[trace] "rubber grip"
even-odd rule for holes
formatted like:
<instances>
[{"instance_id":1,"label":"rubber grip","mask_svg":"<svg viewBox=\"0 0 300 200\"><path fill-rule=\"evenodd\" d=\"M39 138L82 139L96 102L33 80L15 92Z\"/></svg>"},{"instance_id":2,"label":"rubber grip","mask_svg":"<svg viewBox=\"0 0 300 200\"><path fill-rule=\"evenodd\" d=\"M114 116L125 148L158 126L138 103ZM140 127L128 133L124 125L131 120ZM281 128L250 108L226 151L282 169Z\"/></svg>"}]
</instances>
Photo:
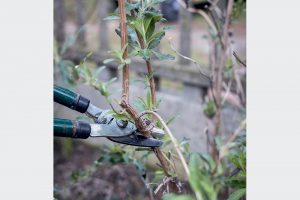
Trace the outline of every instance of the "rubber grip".
<instances>
[{"instance_id":1,"label":"rubber grip","mask_svg":"<svg viewBox=\"0 0 300 200\"><path fill-rule=\"evenodd\" d=\"M85 122L79 121L72 121L68 119L64 119L54 118L54 136L61 137L78 138L85 139L89 137L91 132L91 128L90 124Z\"/></svg>"},{"instance_id":2,"label":"rubber grip","mask_svg":"<svg viewBox=\"0 0 300 200\"><path fill-rule=\"evenodd\" d=\"M65 88L58 86L54 85L54 101L71 109L75 110L79 112L84 113L86 112L89 106L90 101L84 97Z\"/></svg>"}]
</instances>

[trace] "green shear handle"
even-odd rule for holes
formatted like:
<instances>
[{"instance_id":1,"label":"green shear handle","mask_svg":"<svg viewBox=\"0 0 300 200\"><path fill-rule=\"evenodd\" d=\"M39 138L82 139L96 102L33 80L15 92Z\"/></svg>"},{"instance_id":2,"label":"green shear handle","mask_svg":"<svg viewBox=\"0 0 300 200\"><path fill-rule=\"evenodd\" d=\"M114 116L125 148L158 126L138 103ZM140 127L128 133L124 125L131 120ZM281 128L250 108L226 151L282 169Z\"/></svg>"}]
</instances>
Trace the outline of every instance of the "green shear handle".
<instances>
[{"instance_id":1,"label":"green shear handle","mask_svg":"<svg viewBox=\"0 0 300 200\"><path fill-rule=\"evenodd\" d=\"M81 113L85 113L87 110L89 106L90 102L90 100L89 100L84 97L65 88L54 85L54 101L65 106L69 108L77 111Z\"/></svg>"},{"instance_id":2,"label":"green shear handle","mask_svg":"<svg viewBox=\"0 0 300 200\"><path fill-rule=\"evenodd\" d=\"M68 119L64 119L54 118L54 136L65 137L74 138L78 138L85 139L89 137L91 132L91 128L90 124L85 122L79 121L72 121Z\"/></svg>"}]
</instances>

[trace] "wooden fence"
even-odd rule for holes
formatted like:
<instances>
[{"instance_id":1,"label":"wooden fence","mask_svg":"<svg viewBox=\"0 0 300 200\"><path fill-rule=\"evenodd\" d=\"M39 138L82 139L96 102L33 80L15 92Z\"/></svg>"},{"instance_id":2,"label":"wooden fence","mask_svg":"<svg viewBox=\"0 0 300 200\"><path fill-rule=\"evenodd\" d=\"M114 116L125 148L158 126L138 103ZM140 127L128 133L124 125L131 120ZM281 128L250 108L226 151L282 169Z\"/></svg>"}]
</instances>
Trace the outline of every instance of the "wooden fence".
<instances>
[{"instance_id":1,"label":"wooden fence","mask_svg":"<svg viewBox=\"0 0 300 200\"><path fill-rule=\"evenodd\" d=\"M156 72L154 77L158 90L160 89L161 79L166 79L182 83L187 94L191 94L194 93L203 95L203 93L210 84L210 82L208 78L201 74L199 68L193 66L187 59L180 58L178 62L172 61L163 61L153 60L153 65ZM103 18L107 16L111 0L98 0L96 5L99 30L98 42L100 43L98 52L94 52L90 59L93 62L98 66L103 65L103 60L108 58L106 53L109 49L109 36L107 22ZM184 55L190 57L191 55L191 37L192 29L190 21L191 21L191 13L187 12L184 8L180 8L180 15L179 25L180 29L180 43L179 51ZM64 0L54 0L54 34L58 44L62 44L66 37L65 32L66 19L65 12L65 4ZM85 0L75 0L75 13L76 25L78 29L84 25L86 21L86 11ZM135 72L138 74L146 74L146 67L140 67L145 65L143 61L134 60L130 66L130 70ZM72 60L76 63L80 62L83 59L87 52L78 50L70 52L66 55L68 59ZM86 35L84 30L78 34L78 40L81 47L86 46ZM111 73L110 73L113 78L118 75L117 64L106 64ZM204 67L201 71L205 71Z\"/></svg>"}]
</instances>

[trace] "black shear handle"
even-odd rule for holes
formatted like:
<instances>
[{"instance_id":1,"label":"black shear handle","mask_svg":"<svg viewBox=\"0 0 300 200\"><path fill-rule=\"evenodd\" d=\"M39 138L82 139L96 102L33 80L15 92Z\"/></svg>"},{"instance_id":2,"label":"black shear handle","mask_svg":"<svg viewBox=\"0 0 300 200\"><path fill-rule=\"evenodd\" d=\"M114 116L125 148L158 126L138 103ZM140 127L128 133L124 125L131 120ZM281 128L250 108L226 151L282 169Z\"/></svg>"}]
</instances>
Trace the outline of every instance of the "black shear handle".
<instances>
[{"instance_id":1,"label":"black shear handle","mask_svg":"<svg viewBox=\"0 0 300 200\"><path fill-rule=\"evenodd\" d=\"M77 138L85 139L89 137L91 132L91 128L90 124L85 122L79 121L73 121L68 119L64 119L54 118L54 136L62 137Z\"/></svg>"},{"instance_id":2,"label":"black shear handle","mask_svg":"<svg viewBox=\"0 0 300 200\"><path fill-rule=\"evenodd\" d=\"M71 109L75 110L79 112L84 113L86 112L89 106L90 100L89 100L82 96L72 91L62 87L54 85L54 101Z\"/></svg>"}]
</instances>

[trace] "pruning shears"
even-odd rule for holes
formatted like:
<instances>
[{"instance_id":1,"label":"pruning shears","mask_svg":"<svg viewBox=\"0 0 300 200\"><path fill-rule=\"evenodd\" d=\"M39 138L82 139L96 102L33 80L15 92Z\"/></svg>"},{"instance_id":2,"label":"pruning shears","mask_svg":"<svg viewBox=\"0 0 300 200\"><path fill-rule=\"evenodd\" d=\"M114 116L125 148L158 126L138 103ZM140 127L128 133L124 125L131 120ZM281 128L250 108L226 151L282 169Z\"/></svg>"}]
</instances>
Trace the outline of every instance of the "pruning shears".
<instances>
[{"instance_id":1,"label":"pruning shears","mask_svg":"<svg viewBox=\"0 0 300 200\"><path fill-rule=\"evenodd\" d=\"M54 85L54 101L71 109L86 114L94 120L94 124L82 121L76 120L74 121L67 119L54 118L54 136L62 137L77 138L85 139L91 137L105 137L114 142L129 145L145 147L159 147L164 143L160 140L143 136L133 123L129 121L117 119L111 114L110 110L103 110L90 103L90 100L72 91L62 87ZM165 134L163 130L155 127L152 130L152 135L156 137L161 137Z\"/></svg>"}]
</instances>

